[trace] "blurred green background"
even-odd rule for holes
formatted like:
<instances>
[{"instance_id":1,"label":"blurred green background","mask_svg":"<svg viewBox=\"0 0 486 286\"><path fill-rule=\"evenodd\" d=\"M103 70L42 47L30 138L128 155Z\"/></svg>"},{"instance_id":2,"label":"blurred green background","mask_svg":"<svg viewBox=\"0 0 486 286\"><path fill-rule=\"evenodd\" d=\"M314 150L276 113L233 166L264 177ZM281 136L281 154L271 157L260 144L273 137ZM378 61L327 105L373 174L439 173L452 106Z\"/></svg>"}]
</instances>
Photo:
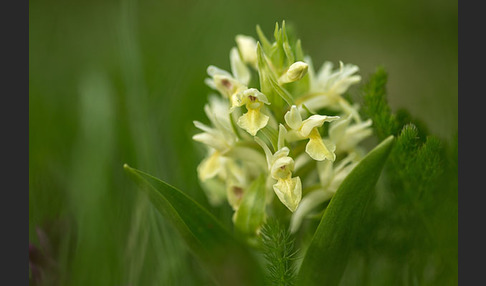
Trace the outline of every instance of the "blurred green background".
<instances>
[{"instance_id":1,"label":"blurred green background","mask_svg":"<svg viewBox=\"0 0 486 286\"><path fill-rule=\"evenodd\" d=\"M204 205L209 205L197 182L196 169L204 151L190 139L195 131L192 120L206 121L203 109L210 89L203 83L209 64L229 69L229 49L235 45L234 38L237 33L256 37L255 27L258 23L269 37L276 23L285 20L293 29L318 68L325 60L357 64L364 81L379 66L384 66L389 74L388 93L392 109L405 108L428 125L432 133L447 141L457 132L458 108L457 98L458 76L458 14L457 1L446 0L408 1L292 1L288 0L270 1L192 1L120 0L92 1L30 0L29 8L29 240L55 260L47 270L48 276L62 284L79 285L210 285L209 281L172 229L139 193L122 168L124 163L154 175L183 190ZM218 211L231 215L226 208Z\"/></svg>"}]
</instances>

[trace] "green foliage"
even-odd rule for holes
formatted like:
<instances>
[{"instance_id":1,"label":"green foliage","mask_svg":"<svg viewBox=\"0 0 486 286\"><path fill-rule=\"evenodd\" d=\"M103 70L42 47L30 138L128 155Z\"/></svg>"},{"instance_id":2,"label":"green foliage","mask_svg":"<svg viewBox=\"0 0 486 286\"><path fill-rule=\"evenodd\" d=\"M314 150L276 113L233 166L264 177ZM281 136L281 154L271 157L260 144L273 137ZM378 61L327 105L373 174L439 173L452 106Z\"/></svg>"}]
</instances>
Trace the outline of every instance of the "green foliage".
<instances>
[{"instance_id":1,"label":"green foliage","mask_svg":"<svg viewBox=\"0 0 486 286\"><path fill-rule=\"evenodd\" d=\"M235 32L253 34L255 22L269 28L277 19L289 16L298 24L306 51L316 56L316 64L325 58L357 62L363 74L373 69L376 62L393 63L388 70L395 80L390 85L396 105L414 104L413 113L427 118L430 129L447 134L454 129L457 93L457 14L457 5L454 1L372 2L316 1L312 3L259 1L195 1L188 6L186 1L78 1L80 5L54 0L55 1L29 1L29 240L38 246L39 240L36 228L43 228L51 240L58 268L54 275L61 275L62 285L214 285L188 252L182 239L145 197L142 192L134 192L135 186L120 167L125 162L145 169L178 186L203 206L207 204L204 194L198 186L195 169L200 157L189 136L194 132L191 120L203 117L203 107L208 89L201 80L208 63L226 64L225 58ZM413 255L402 254L413 248L407 244L420 226L403 215L408 206L394 209L400 202L398 195L383 192L390 186L384 183L378 186L384 201L376 201L363 228L363 238L360 253L365 251L374 285L404 285L395 278L379 284L379 277L396 277L407 271L404 263ZM437 280L435 285L455 285L457 272L457 175L457 139L448 144L442 141L442 170L436 192L424 192L419 202L433 229L435 248L427 251L441 254L425 260ZM107 110L80 108L84 96L79 93L80 82L93 70L99 71L111 90L110 105L104 105ZM93 110L98 117L108 110L113 115L106 121L93 120L96 131L81 131ZM221 207L208 210L231 223L231 210ZM296 60L302 60L304 54L299 40L296 45ZM375 12L371 22L368 13L363 13L372 6ZM382 49L382 39L388 39L389 49ZM348 285L366 284L366 280L358 279ZM361 271L350 271L348 276L353 277ZM420 135L424 127L415 123ZM403 232L410 237L401 240ZM433 120L441 115L446 120ZM415 105L417 97L424 100Z\"/></svg>"},{"instance_id":2,"label":"green foliage","mask_svg":"<svg viewBox=\"0 0 486 286\"><path fill-rule=\"evenodd\" d=\"M350 252L358 236L361 225L361 220L365 213L368 203L373 195L375 185L380 175L381 171L392 148L394 139L391 135L366 155L362 160L351 172L342 183L331 200L312 239L301 266L299 273L299 285L338 285L349 259Z\"/></svg>"},{"instance_id":3,"label":"green foliage","mask_svg":"<svg viewBox=\"0 0 486 286\"><path fill-rule=\"evenodd\" d=\"M363 88L364 94L364 103L363 110L366 115L373 120L373 124L374 130L378 138L382 140L388 136L391 135L397 136L399 131L398 123L387 102L386 95L387 74L383 68L378 68L376 72Z\"/></svg>"},{"instance_id":4,"label":"green foliage","mask_svg":"<svg viewBox=\"0 0 486 286\"><path fill-rule=\"evenodd\" d=\"M244 194L240 205L234 216L234 225L236 230L244 235L254 237L264 221L265 217L265 195L266 191L265 186L265 177L261 174L260 177L254 181Z\"/></svg>"},{"instance_id":5,"label":"green foliage","mask_svg":"<svg viewBox=\"0 0 486 286\"><path fill-rule=\"evenodd\" d=\"M296 252L294 246L294 239L286 228L276 219L272 218L267 221L263 226L260 233L261 245L262 245L261 250L267 262L266 269L266 274L268 285L288 286L295 285L296 276L295 261Z\"/></svg>"},{"instance_id":6,"label":"green foliage","mask_svg":"<svg viewBox=\"0 0 486 286\"><path fill-rule=\"evenodd\" d=\"M261 269L251 254L242 243L232 236L230 232L222 226L218 220L197 203L191 199L184 193L152 176L125 165L124 167L127 171L147 194L150 200L160 213L172 223L194 254L200 258L203 266L211 272L218 284L223 285L260 285L262 278Z\"/></svg>"},{"instance_id":7,"label":"green foliage","mask_svg":"<svg viewBox=\"0 0 486 286\"><path fill-rule=\"evenodd\" d=\"M381 140L390 135L398 136L404 126L411 123L416 126L421 127L417 129L419 138L424 139L428 132L425 124L419 120L413 118L408 111L402 108L395 113L393 113L388 103L386 86L388 79L388 75L383 67L379 67L362 88L362 99L364 103L362 112L364 116L372 119L375 135Z\"/></svg>"},{"instance_id":8,"label":"green foliage","mask_svg":"<svg viewBox=\"0 0 486 286\"><path fill-rule=\"evenodd\" d=\"M378 195L364 221L361 235L363 239L358 246L358 256L366 259L368 265L374 264L379 259L388 263L388 275L382 277L379 284L401 281L400 283L414 283L430 285L454 285L457 278L457 137L447 142L429 134L425 124L411 117L409 113L402 109L393 114L386 100L386 72L382 69L378 69L365 86L363 98L365 115L373 119L373 129L378 138L392 134L397 135L396 143L384 170L384 179L378 190ZM367 282L378 283L374 279Z\"/></svg>"},{"instance_id":9,"label":"green foliage","mask_svg":"<svg viewBox=\"0 0 486 286\"><path fill-rule=\"evenodd\" d=\"M270 69L269 65L266 58L262 48L258 42L257 47L257 55L258 69L260 81L260 88L262 92L268 96L270 100L274 102L274 105L278 105L276 106L279 107L283 105L282 100L284 100L287 105L291 106L293 102L291 95L284 89L277 84L276 73Z\"/></svg>"}]
</instances>

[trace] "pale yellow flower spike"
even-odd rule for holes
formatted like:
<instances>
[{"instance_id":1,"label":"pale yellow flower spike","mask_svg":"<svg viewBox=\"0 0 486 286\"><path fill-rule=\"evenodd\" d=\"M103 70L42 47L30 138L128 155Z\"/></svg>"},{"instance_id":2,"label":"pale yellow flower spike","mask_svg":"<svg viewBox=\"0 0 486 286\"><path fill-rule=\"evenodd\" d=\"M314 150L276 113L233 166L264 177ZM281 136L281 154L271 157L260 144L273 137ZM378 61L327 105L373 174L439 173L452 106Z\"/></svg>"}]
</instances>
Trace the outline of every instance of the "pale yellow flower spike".
<instances>
[{"instance_id":1,"label":"pale yellow flower spike","mask_svg":"<svg viewBox=\"0 0 486 286\"><path fill-rule=\"evenodd\" d=\"M265 95L256 89L252 88L246 90L241 93L241 97L237 103L236 102L237 106L241 106L245 104L248 111L244 114L238 119L237 123L240 127L244 129L253 136L255 136L259 130L265 127L269 121L269 117L261 112L262 107L266 104L270 104L267 99Z\"/></svg>"}]
</instances>

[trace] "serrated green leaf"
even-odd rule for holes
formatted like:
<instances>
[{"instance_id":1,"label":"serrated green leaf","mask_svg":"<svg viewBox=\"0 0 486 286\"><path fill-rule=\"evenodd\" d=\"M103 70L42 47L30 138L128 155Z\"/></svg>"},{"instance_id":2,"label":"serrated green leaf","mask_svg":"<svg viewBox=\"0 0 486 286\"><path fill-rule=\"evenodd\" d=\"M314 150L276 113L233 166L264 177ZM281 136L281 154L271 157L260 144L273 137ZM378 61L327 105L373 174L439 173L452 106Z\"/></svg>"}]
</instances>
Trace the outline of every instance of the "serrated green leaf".
<instances>
[{"instance_id":1,"label":"serrated green leaf","mask_svg":"<svg viewBox=\"0 0 486 286\"><path fill-rule=\"evenodd\" d=\"M298 277L299 285L338 285L346 266L350 252L356 240L361 221L368 203L373 194L374 188L388 156L394 143L394 136L389 136L365 156L362 160L345 179L330 202L312 239L301 266Z\"/></svg>"},{"instance_id":2,"label":"serrated green leaf","mask_svg":"<svg viewBox=\"0 0 486 286\"><path fill-rule=\"evenodd\" d=\"M254 236L264 221L265 217L265 207L266 203L265 196L266 192L265 187L265 177L261 174L250 186L243 196L241 203L235 214L235 218L234 222L237 232L241 233L245 235Z\"/></svg>"},{"instance_id":3,"label":"serrated green leaf","mask_svg":"<svg viewBox=\"0 0 486 286\"><path fill-rule=\"evenodd\" d=\"M178 189L148 174L125 165L124 169L129 173L147 195L154 206L176 229L194 254L199 258L203 266L209 270L215 281L220 285L260 285L263 277L261 268L247 247L233 236L215 217L200 205Z\"/></svg>"}]
</instances>

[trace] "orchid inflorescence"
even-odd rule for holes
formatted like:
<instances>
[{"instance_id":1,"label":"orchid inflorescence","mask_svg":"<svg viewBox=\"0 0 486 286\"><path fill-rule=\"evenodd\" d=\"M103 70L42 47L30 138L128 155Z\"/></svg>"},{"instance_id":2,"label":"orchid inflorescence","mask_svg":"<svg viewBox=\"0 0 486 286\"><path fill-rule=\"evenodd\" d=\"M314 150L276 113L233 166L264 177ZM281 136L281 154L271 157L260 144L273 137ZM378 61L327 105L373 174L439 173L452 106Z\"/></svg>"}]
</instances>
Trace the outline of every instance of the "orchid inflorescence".
<instances>
[{"instance_id":1,"label":"orchid inflorescence","mask_svg":"<svg viewBox=\"0 0 486 286\"><path fill-rule=\"evenodd\" d=\"M204 109L209 121L209 125L194 120L195 126L204 132L192 136L194 140L207 145L208 155L197 168L199 178L212 205L227 201L236 213L243 198L253 181L263 174L266 179L266 195L263 199L269 205L274 195L292 212L291 230L296 231L306 215L333 196L340 184L366 153L360 142L371 134L371 120L362 121L358 111L359 106L344 97L350 86L361 81L357 66L340 62L339 68L333 70L333 63L326 61L316 73L310 58L303 53L300 40L290 42L284 21L280 28L277 23L274 34L275 40L272 44L257 25L258 41L247 35L236 35L236 46L230 50L230 72L211 65L207 70L209 77L204 82L218 94L211 94Z\"/></svg>"}]
</instances>

